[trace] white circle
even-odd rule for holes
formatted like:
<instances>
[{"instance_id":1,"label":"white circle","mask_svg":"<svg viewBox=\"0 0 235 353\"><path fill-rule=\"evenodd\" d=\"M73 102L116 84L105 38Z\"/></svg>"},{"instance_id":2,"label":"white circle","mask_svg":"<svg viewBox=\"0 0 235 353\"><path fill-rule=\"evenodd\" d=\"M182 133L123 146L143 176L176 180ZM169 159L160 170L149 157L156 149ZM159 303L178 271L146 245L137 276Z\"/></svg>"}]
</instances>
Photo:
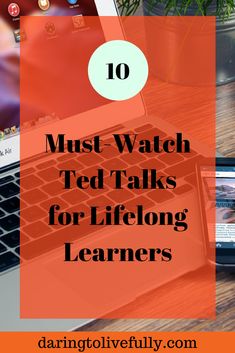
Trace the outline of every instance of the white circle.
<instances>
[{"instance_id":1,"label":"white circle","mask_svg":"<svg viewBox=\"0 0 235 353\"><path fill-rule=\"evenodd\" d=\"M149 70L147 60L143 52L134 44L123 40L114 40L106 43L97 48L91 57L88 66L88 74L91 85L100 95L110 100L119 101L130 99L138 94L143 88L147 82Z\"/></svg>"}]
</instances>

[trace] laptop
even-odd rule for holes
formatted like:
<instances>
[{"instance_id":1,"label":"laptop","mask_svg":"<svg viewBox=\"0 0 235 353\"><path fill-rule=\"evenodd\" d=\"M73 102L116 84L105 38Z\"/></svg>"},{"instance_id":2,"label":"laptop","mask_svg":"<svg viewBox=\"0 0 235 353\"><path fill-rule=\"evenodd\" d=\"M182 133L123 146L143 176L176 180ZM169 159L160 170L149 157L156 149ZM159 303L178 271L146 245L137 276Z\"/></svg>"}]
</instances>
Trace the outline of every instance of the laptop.
<instances>
[{"instance_id":1,"label":"laptop","mask_svg":"<svg viewBox=\"0 0 235 353\"><path fill-rule=\"evenodd\" d=\"M20 14L39 13L50 14L50 4L53 11L58 7L60 12L66 10L66 14L73 15L109 15L117 16L117 10L115 1L91 0L78 1L80 5L77 9L75 0L71 6L71 0L50 0L52 1L42 0L38 9L36 2L24 12L24 1L18 1L16 7L9 7L8 1L2 1L0 7L1 14L4 14L4 19L0 19L3 39L0 43L6 43L11 60L9 67L5 65L5 61L8 57L8 52L1 48L1 56L0 63L4 80L11 85L12 101L10 105L6 105L7 97L4 101L6 92L1 91L0 112L1 116L0 121L1 138L0 145L0 289L0 310L1 314L0 323L0 331L61 331L72 330L91 321L78 319L72 320L27 320L19 318L19 263L20 259L19 242L19 186L20 180L19 159L19 100L17 88L18 77L15 72L14 62L19 54L19 43L27 33L20 33L16 20ZM146 116L141 94L135 98L135 105L126 103L126 114L121 115L115 125L110 125L109 113L114 109L117 102L113 102L96 107L103 115L104 119L98 121L93 125L83 130L81 125L80 137L91 136L98 134L108 141L113 133L123 133L130 131L150 137L156 135L163 137L172 136L176 129L160 119L156 122L156 117ZM199 209L193 186L195 163L203 147L195 142L193 154L189 157L182 155L178 156L177 160L165 155L159 157L160 171L169 173L175 168L175 164L184 171L186 176L180 181L181 193L185 195L185 204L195 196L195 220L200 218ZM29 151L27 158L28 167L24 171L24 176L29 176L33 171L30 165L30 158L35 157L35 153L39 154L37 168L41 184L40 188L45 186L48 182L46 175L50 162L50 158L40 160L40 151ZM200 223L195 221L198 226L198 233L202 235L199 242L192 244L197 250L191 260L190 270L195 270L205 265L207 261L203 248L203 234ZM138 167L136 159L130 157L124 161L112 152L105 155L103 163L114 163L119 162L131 168ZM167 278L163 270L158 279L159 286L189 271L189 264L185 260L177 273L172 272ZM80 114L64 119L62 125L72 126L73 120L78 118L87 119L90 113L88 108ZM41 238L35 239L32 234L26 234L25 241L28 245L32 244L32 249L38 249L37 245ZM85 171L89 167L95 168L99 163L95 158L81 161ZM162 205L173 202L177 195L169 192L159 200ZM54 166L60 168L61 163L66 163L66 156L58 156ZM37 122L43 132L43 123L48 127L51 119L54 123L54 116L48 116L47 121ZM152 288L152 284L144 283L140 293ZM148 160L139 163L139 168L148 167ZM126 202L135 202L131 193L127 197ZM149 196L141 195L146 201L150 201ZM29 126L26 130L33 134ZM120 25L120 35L123 33ZM49 31L54 30L50 26ZM108 36L104 28L104 34ZM13 44L11 49L9 43ZM94 109L92 114L96 114Z\"/></svg>"},{"instance_id":2,"label":"laptop","mask_svg":"<svg viewBox=\"0 0 235 353\"><path fill-rule=\"evenodd\" d=\"M91 321L89 320L19 320L19 265L18 256L15 250L19 245L19 157L20 153L19 146L19 89L18 85L19 79L19 58L20 42L25 39L26 33L20 33L19 16L24 15L45 15L52 16L57 15L80 16L93 16L97 15L102 16L117 16L117 9L115 1L91 0L54 0L46 1L48 0L26 2L22 0L18 0L17 4L8 0L3 0L0 4L0 118L0 204L0 285L0 331L61 331L72 330ZM11 230L6 227L6 221L12 223ZM5 89L9 87L9 92Z\"/></svg>"}]
</instances>

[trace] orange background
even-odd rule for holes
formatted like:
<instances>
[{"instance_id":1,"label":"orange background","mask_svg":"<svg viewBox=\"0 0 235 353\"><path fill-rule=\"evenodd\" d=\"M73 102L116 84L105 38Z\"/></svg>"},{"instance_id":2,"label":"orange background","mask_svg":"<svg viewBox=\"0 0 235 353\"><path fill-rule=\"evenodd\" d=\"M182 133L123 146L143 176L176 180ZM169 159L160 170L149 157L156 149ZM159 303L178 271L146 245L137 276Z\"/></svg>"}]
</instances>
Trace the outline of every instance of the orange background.
<instances>
[{"instance_id":1,"label":"orange background","mask_svg":"<svg viewBox=\"0 0 235 353\"><path fill-rule=\"evenodd\" d=\"M31 175L21 179L21 234L25 233L37 240L39 226L38 222L34 222L40 213L45 236L33 245L21 243L21 318L93 318L105 315L110 318L130 317L143 318L215 318L215 265L205 267L197 281L192 277L193 288L190 294L187 286L180 287L176 293L174 289L170 291L164 284L174 277L193 270L206 263L203 235L198 229L203 227L200 221L199 205L196 201L198 196L195 168L196 162L193 150L190 156L193 162L189 168L194 179L192 183L193 197L177 196L177 201L162 205L159 201L166 190L151 191L152 208L156 211L181 211L186 207L190 211L187 218L189 229L186 233L173 232L173 227L120 226L105 228L108 237L96 233L92 240L88 237L79 240L80 231L87 235L91 234L92 227L86 219L79 227L48 227L47 220L48 210L44 208L40 201L35 203L39 191L43 193L52 205L54 197L59 195L61 203L77 197L77 204L68 204L67 209L75 208L79 211L88 204L87 198L98 195L88 191L84 193L77 190L65 191L55 167L55 177L49 168L39 173L35 161L35 178ZM151 76L156 77L153 104L158 112L152 119L157 129L152 129L150 134L140 133L141 137L151 139L158 129L165 129L164 122L174 114L178 119L178 125L172 128L171 134L175 137L176 132L187 133L191 140L191 147L194 151L194 138L199 146L204 143L203 153L214 160L215 153L215 21L210 18L141 18L122 19L127 39L142 49L148 59L151 74L145 89L152 84ZM92 51L90 46L70 46L68 40L68 30L71 18L50 18L60 30L65 29L57 41L45 40L43 29L46 18L30 17L22 20L21 25L30 32L35 42L24 42L21 49L21 127L32 115L33 111L36 115L40 111L56 111L59 116L63 116L68 109L76 108L77 100L81 98L78 88L78 67L86 68L84 62ZM59 240L61 246L67 241L77 241L76 248L172 248L174 252L173 261L168 263L159 261L142 263L138 262L106 263L97 262L81 263L64 263L62 251L51 255L52 261L42 257L35 262L28 262L39 249L47 244L50 250L55 250L54 243ZM128 112L127 106L136 105L136 97L128 102L121 103L106 116L91 111L89 119L81 121L78 116L72 125L67 126L67 138L78 138L82 128L96 125L105 119L114 125ZM136 306L135 313L116 309L139 297L145 292L157 287L161 284L161 299L156 295L152 310L145 312L144 306ZM38 146L45 150L45 137L40 129L35 129L34 133L21 135L21 161L28 155L29 150ZM67 168L88 173L87 156L81 160L78 155L74 160L67 160ZM90 99L99 99L89 86L89 82L85 79L86 83L81 91L82 100L88 103ZM187 171L179 165L172 170L166 167L165 172L184 180ZM183 84L193 93L187 101L177 100L178 93ZM198 133L205 119L210 122L207 141L202 141ZM115 34L116 18L103 18L116 39ZM110 170L102 153L96 166L106 169L107 174ZM112 189L97 196L106 196L106 202L101 202L102 206L111 203ZM89 18L89 26L98 32L99 18ZM146 161L149 169L158 169L159 160L153 156L152 162ZM127 192L125 188L116 192L116 200L125 199ZM138 190L133 192L134 206L138 205L141 194ZM48 128L48 133L64 133L56 123L54 131ZM113 162L117 168L123 161L120 156L116 156ZM172 104L164 104L166 97L172 97ZM198 107L193 117L190 114L192 107ZM165 81L166 89L159 85L160 79ZM141 164L138 152L135 166ZM67 81L68 77L75 77L69 86ZM188 122L183 124L182 117L188 116ZM201 107L207 103L207 114ZM137 130L136 121L130 129ZM132 29L139 28L138 35ZM178 78L181 82L172 86ZM111 133L103 139L112 138ZM195 127L190 127L193 118ZM39 184L33 187L35 179ZM53 230L58 230L58 234L53 234ZM51 51L52 46L59 46ZM148 118L143 117L143 124ZM168 33L167 40L163 35Z\"/></svg>"},{"instance_id":2,"label":"orange background","mask_svg":"<svg viewBox=\"0 0 235 353\"><path fill-rule=\"evenodd\" d=\"M17 352L22 353L32 353L50 351L66 351L63 349L51 349L49 350L39 349L37 344L41 337L44 336L51 339L63 339L65 335L69 339L85 339L88 337L94 340L99 338L108 336L112 339L127 339L131 336L135 336L138 340L145 336L150 336L157 340L161 339L165 341L172 339L173 340L183 340L192 339L197 340L197 349L179 349L175 348L171 349L166 348L164 349L160 349L159 352L180 352L178 351L186 352L191 351L199 353L212 353L231 352L234 345L235 332L227 333L223 332L195 332L158 332L154 333L150 332L136 333L138 332L118 333L103 332L99 333L90 332L78 333L80 332L72 333L51 333L47 332L33 333L26 333L23 332L19 333L0 333L0 348L2 352L13 353ZM123 349L123 351L130 352L140 352L140 349ZM89 350L85 350L85 352L100 352L102 349L91 349ZM116 352L121 351L121 348L117 349L107 349L107 352ZM78 352L78 349L67 349L66 352ZM153 352L153 350L149 349L144 352Z\"/></svg>"}]
</instances>

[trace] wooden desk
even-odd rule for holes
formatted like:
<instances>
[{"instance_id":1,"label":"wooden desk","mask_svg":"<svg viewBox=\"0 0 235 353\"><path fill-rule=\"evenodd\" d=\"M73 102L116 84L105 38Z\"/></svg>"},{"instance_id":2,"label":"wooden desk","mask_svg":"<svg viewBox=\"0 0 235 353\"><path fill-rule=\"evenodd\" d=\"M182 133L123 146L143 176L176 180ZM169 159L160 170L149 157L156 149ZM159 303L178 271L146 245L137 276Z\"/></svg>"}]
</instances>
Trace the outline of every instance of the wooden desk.
<instances>
[{"instance_id":1,"label":"wooden desk","mask_svg":"<svg viewBox=\"0 0 235 353\"><path fill-rule=\"evenodd\" d=\"M164 320L129 319L109 320L101 319L83 327L83 328L78 331L235 331L235 274L223 273L222 272L217 274L217 316L216 320ZM235 83L231 83L217 88L217 130L216 135L217 149L222 155L230 157L235 157Z\"/></svg>"}]
</instances>

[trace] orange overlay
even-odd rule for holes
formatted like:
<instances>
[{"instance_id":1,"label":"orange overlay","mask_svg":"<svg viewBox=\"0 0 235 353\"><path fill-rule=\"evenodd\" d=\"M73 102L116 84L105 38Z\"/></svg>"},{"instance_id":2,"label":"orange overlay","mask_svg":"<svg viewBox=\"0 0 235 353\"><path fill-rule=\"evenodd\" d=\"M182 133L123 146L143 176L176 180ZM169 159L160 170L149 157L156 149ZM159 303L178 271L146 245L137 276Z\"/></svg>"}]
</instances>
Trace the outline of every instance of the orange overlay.
<instances>
[{"instance_id":1,"label":"orange overlay","mask_svg":"<svg viewBox=\"0 0 235 353\"><path fill-rule=\"evenodd\" d=\"M215 318L214 220L215 190L214 179L215 139L215 22L213 18L137 17L119 19L90 17L84 18L81 28L74 30L71 17L22 17L21 26L30 35L21 45L21 255L21 318L34 318ZM150 72L148 81L143 91L143 99L139 96L120 102L108 101L97 94L90 84L87 72L88 62L94 50L106 41L125 38L142 49L148 61ZM218 337L200 335L200 352L214 346ZM28 334L19 338L19 348L24 339L24 347L37 351L35 336ZM200 178L201 164L209 171L206 182ZM208 240L206 219L210 224L210 239ZM205 210L204 201L209 199L211 206ZM49 22L57 30L47 31Z\"/></svg>"}]
</instances>

